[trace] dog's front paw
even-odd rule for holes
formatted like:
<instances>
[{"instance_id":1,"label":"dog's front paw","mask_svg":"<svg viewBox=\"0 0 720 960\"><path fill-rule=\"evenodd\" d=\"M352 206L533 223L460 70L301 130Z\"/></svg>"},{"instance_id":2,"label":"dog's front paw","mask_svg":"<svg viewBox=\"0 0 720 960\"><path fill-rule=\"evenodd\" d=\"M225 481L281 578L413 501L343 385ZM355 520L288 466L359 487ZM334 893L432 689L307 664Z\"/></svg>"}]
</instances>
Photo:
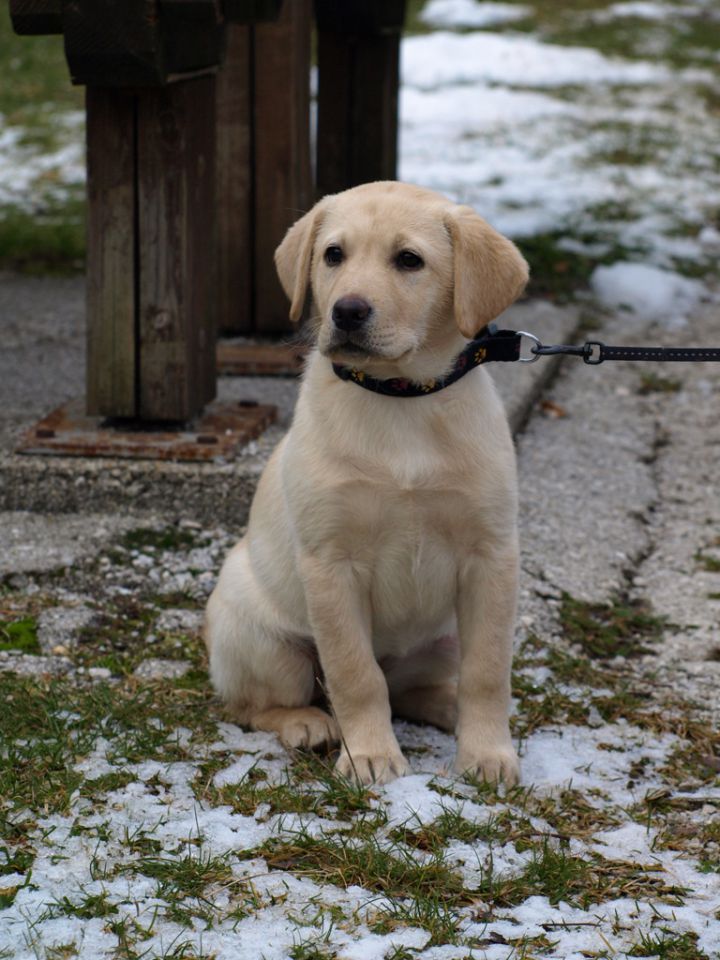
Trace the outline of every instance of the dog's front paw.
<instances>
[{"instance_id":1,"label":"dog's front paw","mask_svg":"<svg viewBox=\"0 0 720 960\"><path fill-rule=\"evenodd\" d=\"M502 781L506 786L513 786L518 783L520 776L520 769L518 756L511 744L497 747L487 747L473 751L465 750L459 750L454 766L455 772L461 775L465 774L492 782Z\"/></svg>"},{"instance_id":2,"label":"dog's front paw","mask_svg":"<svg viewBox=\"0 0 720 960\"><path fill-rule=\"evenodd\" d=\"M408 762L399 750L386 753L362 754L350 754L343 748L337 761L336 768L340 774L363 785L378 784L385 784L410 772L410 768Z\"/></svg>"}]
</instances>

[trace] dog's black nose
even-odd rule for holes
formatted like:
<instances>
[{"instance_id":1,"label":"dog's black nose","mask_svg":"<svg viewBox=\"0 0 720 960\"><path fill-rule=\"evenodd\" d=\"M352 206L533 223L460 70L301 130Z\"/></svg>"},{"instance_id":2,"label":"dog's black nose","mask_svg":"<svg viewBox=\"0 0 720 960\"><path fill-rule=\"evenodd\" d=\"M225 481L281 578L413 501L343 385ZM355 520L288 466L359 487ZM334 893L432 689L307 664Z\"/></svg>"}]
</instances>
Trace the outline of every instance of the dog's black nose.
<instances>
[{"instance_id":1,"label":"dog's black nose","mask_svg":"<svg viewBox=\"0 0 720 960\"><path fill-rule=\"evenodd\" d=\"M335 326L344 331L353 331L359 329L368 319L372 310L370 304L363 298L356 296L346 296L339 299L333 306L332 317Z\"/></svg>"}]
</instances>

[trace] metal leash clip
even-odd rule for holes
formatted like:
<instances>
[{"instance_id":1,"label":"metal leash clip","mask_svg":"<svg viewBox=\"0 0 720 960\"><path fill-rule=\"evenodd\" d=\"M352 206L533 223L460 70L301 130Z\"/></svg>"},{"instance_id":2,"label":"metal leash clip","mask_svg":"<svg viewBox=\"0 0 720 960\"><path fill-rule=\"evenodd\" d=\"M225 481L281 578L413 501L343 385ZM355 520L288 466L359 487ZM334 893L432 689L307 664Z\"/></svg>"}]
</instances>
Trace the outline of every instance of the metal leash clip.
<instances>
[{"instance_id":1,"label":"metal leash clip","mask_svg":"<svg viewBox=\"0 0 720 960\"><path fill-rule=\"evenodd\" d=\"M587 341L582 345L543 345L539 338L530 332L518 330L517 334L521 337L526 337L535 343L531 348L532 357L520 358L520 362L531 363L536 361L542 356L569 355L582 357L585 363L592 365L597 365L603 362L602 350L605 345L598 341ZM597 353L594 352L597 347Z\"/></svg>"}]
</instances>

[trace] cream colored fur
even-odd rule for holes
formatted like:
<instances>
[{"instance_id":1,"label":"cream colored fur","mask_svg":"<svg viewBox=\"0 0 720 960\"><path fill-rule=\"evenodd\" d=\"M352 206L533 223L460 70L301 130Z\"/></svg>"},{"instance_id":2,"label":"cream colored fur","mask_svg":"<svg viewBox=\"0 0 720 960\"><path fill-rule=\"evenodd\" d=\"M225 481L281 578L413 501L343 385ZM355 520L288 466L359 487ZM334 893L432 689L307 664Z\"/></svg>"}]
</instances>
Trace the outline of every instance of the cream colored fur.
<instances>
[{"instance_id":1,"label":"cream colored fur","mask_svg":"<svg viewBox=\"0 0 720 960\"><path fill-rule=\"evenodd\" d=\"M292 427L273 455L256 490L247 534L227 559L207 608L206 633L213 682L240 722L277 733L290 746L314 746L343 737L337 769L364 782L385 782L409 770L391 726L391 712L457 731L456 771L515 783L519 766L508 728L511 654L517 584L516 487L514 449L501 403L486 371L480 367L442 392L414 399L377 395L334 376L330 359L349 363L377 377L401 376L421 381L442 375L467 340L517 298L527 279L527 266L515 248L472 211L426 190L394 182L366 184L324 199L290 229L276 253L278 273L299 320L310 284L315 312L311 320L318 346L309 356ZM373 309L362 335L363 355L340 343L332 316L334 303L346 296L363 297ZM334 717L314 705L320 664ZM421 268L401 269L396 256L406 249L422 258ZM328 246L342 250L342 263L325 263Z\"/></svg>"}]
</instances>

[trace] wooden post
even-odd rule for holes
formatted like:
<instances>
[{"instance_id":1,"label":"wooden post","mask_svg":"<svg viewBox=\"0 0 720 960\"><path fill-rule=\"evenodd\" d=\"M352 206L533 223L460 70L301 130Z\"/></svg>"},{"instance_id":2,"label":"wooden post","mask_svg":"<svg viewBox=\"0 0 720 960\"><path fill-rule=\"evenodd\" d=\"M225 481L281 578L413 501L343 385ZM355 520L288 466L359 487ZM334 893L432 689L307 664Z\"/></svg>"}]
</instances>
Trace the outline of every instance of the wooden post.
<instances>
[{"instance_id":1,"label":"wooden post","mask_svg":"<svg viewBox=\"0 0 720 960\"><path fill-rule=\"evenodd\" d=\"M214 144L215 79L205 77L136 92L88 87L88 170L89 174L87 410L89 414L152 420L189 420L215 395L215 317Z\"/></svg>"},{"instance_id":2,"label":"wooden post","mask_svg":"<svg viewBox=\"0 0 720 960\"><path fill-rule=\"evenodd\" d=\"M137 257L136 214L137 199L136 182L136 97L129 91L90 87L86 90L87 132L87 180L88 204L86 271L87 277L87 352L86 401L88 414L131 418L137 415L137 286L135 280Z\"/></svg>"},{"instance_id":3,"label":"wooden post","mask_svg":"<svg viewBox=\"0 0 720 960\"><path fill-rule=\"evenodd\" d=\"M311 183L309 93L311 22L311 0L293 0L284 4L277 22L252 26L228 25L225 61L218 77L217 177L218 181L218 238L219 330L225 334L274 333L289 331L287 300L276 277L272 255L288 227L313 204L313 192Z\"/></svg>"},{"instance_id":4,"label":"wooden post","mask_svg":"<svg viewBox=\"0 0 720 960\"><path fill-rule=\"evenodd\" d=\"M252 147L251 110L252 29L244 25L228 25L226 32L226 51L224 64L217 77L217 159L216 163L218 252L218 331L227 334L251 333L255 324L252 312L253 258L252 223Z\"/></svg>"},{"instance_id":5,"label":"wooden post","mask_svg":"<svg viewBox=\"0 0 720 960\"><path fill-rule=\"evenodd\" d=\"M215 396L216 279L215 190L215 78L210 76L143 91L138 98L138 201L139 285L138 310L140 355L138 413L143 420L188 420Z\"/></svg>"},{"instance_id":6,"label":"wooden post","mask_svg":"<svg viewBox=\"0 0 720 960\"><path fill-rule=\"evenodd\" d=\"M215 394L216 278L215 187L215 73L221 59L224 25L218 0L36 0L10 0L14 26L23 32L62 31L72 82L87 85L88 211L88 296L87 411L93 415L149 421L186 421L195 417Z\"/></svg>"},{"instance_id":7,"label":"wooden post","mask_svg":"<svg viewBox=\"0 0 720 960\"><path fill-rule=\"evenodd\" d=\"M21 35L61 34L63 29L62 14L62 0L10 0L10 11L14 31Z\"/></svg>"},{"instance_id":8,"label":"wooden post","mask_svg":"<svg viewBox=\"0 0 720 960\"><path fill-rule=\"evenodd\" d=\"M287 229L315 201L311 174L309 89L312 0L286 0L276 23L254 22L277 14L280 0L42 0L10 0L14 24L27 32L62 31L73 81L88 86L88 157L90 205L88 235L88 413L110 417L149 420L189 420L215 395L214 336L216 330L273 334L289 330L287 301L276 276L272 255ZM320 193L333 192L367 180L396 176L398 52L405 0L314 0L318 20L320 83L317 179ZM223 36L228 41L228 59L216 93L215 73L222 59Z\"/></svg>"},{"instance_id":9,"label":"wooden post","mask_svg":"<svg viewBox=\"0 0 720 960\"><path fill-rule=\"evenodd\" d=\"M287 299L281 288L275 272L273 254L289 226L311 207L313 200L310 157L309 87L312 9L311 0L293 0L284 3L278 22L254 26L254 90L253 139L254 203L253 214L255 287L254 310L256 331L268 334L290 330Z\"/></svg>"},{"instance_id":10,"label":"wooden post","mask_svg":"<svg viewBox=\"0 0 720 960\"><path fill-rule=\"evenodd\" d=\"M319 74L317 156L317 189L320 196L373 180L395 179L397 171L398 88L399 84L399 44L405 9L405 0L348 0L340 4L332 0L315 0L318 31L318 70Z\"/></svg>"}]
</instances>

